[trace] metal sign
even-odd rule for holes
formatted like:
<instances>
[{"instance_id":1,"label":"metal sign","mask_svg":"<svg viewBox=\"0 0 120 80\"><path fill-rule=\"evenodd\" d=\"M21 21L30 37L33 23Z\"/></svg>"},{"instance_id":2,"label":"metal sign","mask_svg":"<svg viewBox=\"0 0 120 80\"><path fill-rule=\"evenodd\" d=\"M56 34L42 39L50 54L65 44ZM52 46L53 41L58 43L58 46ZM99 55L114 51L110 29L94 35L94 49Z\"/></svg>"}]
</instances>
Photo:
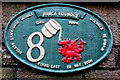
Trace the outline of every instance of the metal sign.
<instances>
[{"instance_id":1,"label":"metal sign","mask_svg":"<svg viewBox=\"0 0 120 80\"><path fill-rule=\"evenodd\" d=\"M113 40L111 31L105 21L99 16L93 12L89 10L82 7L77 6L68 4L54 3L53 4L37 5L39 6L32 7L21 12L20 12L9 21L4 33L5 44L7 48L13 56L23 63L36 69L50 72L61 73L66 73L71 72L78 71L91 67L99 62L107 56L111 49Z\"/></svg>"}]
</instances>

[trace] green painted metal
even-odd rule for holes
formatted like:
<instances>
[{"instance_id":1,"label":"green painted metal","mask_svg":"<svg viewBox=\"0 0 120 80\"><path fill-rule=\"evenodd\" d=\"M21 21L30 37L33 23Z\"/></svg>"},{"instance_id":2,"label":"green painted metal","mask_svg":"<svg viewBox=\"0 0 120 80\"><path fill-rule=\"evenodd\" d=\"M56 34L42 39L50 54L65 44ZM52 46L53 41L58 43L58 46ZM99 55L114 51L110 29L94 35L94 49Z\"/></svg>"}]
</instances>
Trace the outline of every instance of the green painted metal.
<instances>
[{"instance_id":1,"label":"green painted metal","mask_svg":"<svg viewBox=\"0 0 120 80\"><path fill-rule=\"evenodd\" d=\"M56 3L50 3L52 4L48 4L40 5L32 7L20 12L13 17L8 23L5 30L4 35L5 44L7 48L13 56L23 63L27 65L36 69L50 72L59 73L66 73L83 70L91 67L94 65L95 65L107 56L110 51L112 47L113 40L112 33L106 22L99 16L93 12L85 8L73 5L68 4ZM53 36L49 38L43 35L44 40L42 44L39 46L42 46L44 48L45 52L45 54L42 60L36 62L32 62L28 60L26 56L27 52L30 47L29 47L27 42L28 38L32 33L37 32L41 32L42 34L42 31L41 31L44 26L50 19L53 19L57 21L61 26L63 31L62 32L62 40L66 39L64 38L70 38L68 39L75 40L76 38L80 38L86 42L85 49L84 51L80 53L82 57L81 61L80 62L76 62L74 61L71 63L66 63L62 62L62 58L64 58L64 56L59 53L58 52L58 48L60 48L60 44L59 46L58 43L59 31ZM40 52L39 48L36 47L31 50L32 51L31 54L34 59L38 58L39 55L41 55ZM78 17L72 16L59 15L58 16L59 12L68 13L78 14L79 15ZM40 37L38 36L34 36L32 39L32 43L37 45L40 40ZM101 51L102 46L103 48L104 41L103 34L106 34L107 38L104 38L108 40L107 41L104 51ZM53 12L51 13L57 12L53 15L43 15L44 12ZM14 48L15 45L22 53L23 54L18 54L21 52L16 52ZM76 22L79 24L70 24L69 21ZM42 20L43 21L44 19L44 22L37 24L35 23L40 21ZM99 24L105 29L103 30L99 28ZM57 65L61 66L58 69L54 67L58 66ZM72 68L68 69L67 66L69 67L70 64ZM15 44L12 48L11 44L13 43ZM13 28L13 36L11 31ZM13 38L11 37L15 38L13 40L9 40ZM40 64L41 62L41 67L39 64L38 66L38 62ZM89 64L85 64L87 63L87 60ZM18 24L16 23L18 21L19 22ZM77 66L78 64L78 67L74 67ZM14 27L15 25L15 28L12 27Z\"/></svg>"}]
</instances>

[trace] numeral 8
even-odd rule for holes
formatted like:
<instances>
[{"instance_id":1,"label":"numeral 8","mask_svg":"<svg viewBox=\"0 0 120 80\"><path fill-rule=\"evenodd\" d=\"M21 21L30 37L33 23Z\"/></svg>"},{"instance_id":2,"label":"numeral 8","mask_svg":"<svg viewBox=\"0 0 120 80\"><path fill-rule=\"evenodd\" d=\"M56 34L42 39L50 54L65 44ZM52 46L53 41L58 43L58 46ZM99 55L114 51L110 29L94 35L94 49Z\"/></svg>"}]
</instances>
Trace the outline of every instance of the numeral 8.
<instances>
[{"instance_id":1,"label":"numeral 8","mask_svg":"<svg viewBox=\"0 0 120 80\"><path fill-rule=\"evenodd\" d=\"M42 44L44 39L43 40L43 36L42 33L38 32L35 32L33 33L29 36L27 40L27 45L28 43L29 48L27 52L27 59L32 62L37 62L43 59L44 55L45 55L45 51L43 47L40 45ZM40 54L38 58L36 59L34 59L31 55L32 48L33 50L34 48L38 48L40 50ZM32 42L32 38L36 35L38 35L40 38L40 42L39 40L38 44L33 44Z\"/></svg>"}]
</instances>

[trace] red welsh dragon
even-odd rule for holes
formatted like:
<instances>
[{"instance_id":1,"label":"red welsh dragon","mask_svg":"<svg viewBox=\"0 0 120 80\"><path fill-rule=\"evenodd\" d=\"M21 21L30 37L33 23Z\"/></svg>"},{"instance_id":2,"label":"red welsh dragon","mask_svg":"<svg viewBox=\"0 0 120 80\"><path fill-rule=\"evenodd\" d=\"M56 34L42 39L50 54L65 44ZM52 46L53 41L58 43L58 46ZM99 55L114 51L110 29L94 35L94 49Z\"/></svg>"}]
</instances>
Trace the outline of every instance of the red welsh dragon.
<instances>
[{"instance_id":1,"label":"red welsh dragon","mask_svg":"<svg viewBox=\"0 0 120 80\"><path fill-rule=\"evenodd\" d=\"M65 56L62 60L63 62L68 63L72 63L73 60L76 60L76 62L80 62L81 58L82 58L80 54L83 50L84 52L84 44L85 44L87 43L82 40L80 40L80 41L77 45L77 41L80 39L77 39L73 41L72 41L67 38L63 41L59 41L58 44L62 46L57 50L59 50L58 53L60 53L64 56ZM69 43L70 43L70 44L69 45ZM75 58L74 59L74 57L75 57Z\"/></svg>"}]
</instances>

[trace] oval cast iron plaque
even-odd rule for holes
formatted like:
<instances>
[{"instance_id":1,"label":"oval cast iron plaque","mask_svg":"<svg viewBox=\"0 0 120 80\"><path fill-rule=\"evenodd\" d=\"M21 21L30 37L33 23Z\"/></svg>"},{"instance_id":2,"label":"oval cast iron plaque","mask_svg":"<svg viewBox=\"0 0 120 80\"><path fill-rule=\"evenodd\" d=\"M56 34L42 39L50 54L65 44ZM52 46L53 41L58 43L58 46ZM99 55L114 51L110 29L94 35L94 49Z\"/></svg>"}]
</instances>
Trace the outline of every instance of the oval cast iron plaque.
<instances>
[{"instance_id":1,"label":"oval cast iron plaque","mask_svg":"<svg viewBox=\"0 0 120 80\"><path fill-rule=\"evenodd\" d=\"M37 5L39 6L32 7L16 14L8 23L5 30L4 35L5 44L7 48L13 56L23 63L36 69L50 72L61 73L66 73L70 72L79 71L90 67L96 64L106 57L110 51L111 49L113 40L111 31L105 21L99 16L93 12L89 10L82 7L66 4L56 3L52 3L54 4Z\"/></svg>"}]
</instances>

